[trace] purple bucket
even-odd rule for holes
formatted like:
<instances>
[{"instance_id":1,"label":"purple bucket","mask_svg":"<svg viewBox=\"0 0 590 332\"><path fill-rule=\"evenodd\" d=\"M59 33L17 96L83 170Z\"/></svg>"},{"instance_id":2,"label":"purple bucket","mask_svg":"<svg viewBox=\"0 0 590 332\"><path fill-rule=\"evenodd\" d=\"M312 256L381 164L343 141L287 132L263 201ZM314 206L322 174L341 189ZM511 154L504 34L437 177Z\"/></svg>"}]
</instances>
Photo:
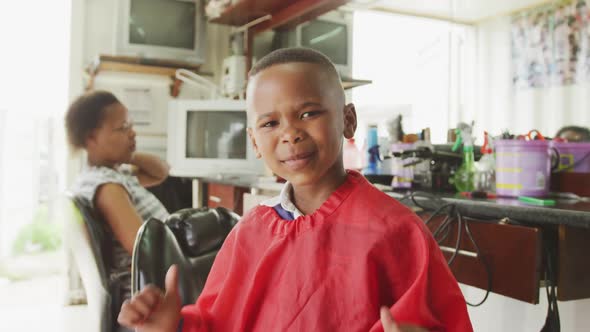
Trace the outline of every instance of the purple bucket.
<instances>
[{"instance_id":1,"label":"purple bucket","mask_svg":"<svg viewBox=\"0 0 590 332\"><path fill-rule=\"evenodd\" d=\"M559 154L559 164L556 172L590 173L590 143L586 142L552 142L552 146L556 149Z\"/></svg>"},{"instance_id":2,"label":"purple bucket","mask_svg":"<svg viewBox=\"0 0 590 332\"><path fill-rule=\"evenodd\" d=\"M496 191L499 196L544 196L549 192L551 161L551 151L549 147L549 141L539 140L530 141L518 140L499 140L495 142L496 158Z\"/></svg>"}]
</instances>

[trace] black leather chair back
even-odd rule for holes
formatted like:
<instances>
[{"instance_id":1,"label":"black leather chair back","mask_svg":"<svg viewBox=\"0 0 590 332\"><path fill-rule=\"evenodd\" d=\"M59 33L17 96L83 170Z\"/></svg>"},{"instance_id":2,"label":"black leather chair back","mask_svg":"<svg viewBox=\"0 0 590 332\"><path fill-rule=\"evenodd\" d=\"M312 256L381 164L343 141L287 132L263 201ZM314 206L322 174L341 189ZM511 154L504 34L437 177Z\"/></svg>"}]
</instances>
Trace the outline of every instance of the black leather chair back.
<instances>
[{"instance_id":1,"label":"black leather chair back","mask_svg":"<svg viewBox=\"0 0 590 332\"><path fill-rule=\"evenodd\" d=\"M85 287L97 287L101 290L86 290L86 292L93 291L103 294L100 300L101 305L100 332L109 332L114 331L117 326L114 317L118 312L122 303L116 301L118 300L112 296L114 284L109 279L108 273L111 262L109 261L110 253L110 239L107 238L107 233L102 222L87 199L66 192L66 195L72 202L80 214L87 230L87 235L98 273L98 279L101 284L85 285ZM75 234L72 236L85 236L86 234Z\"/></svg>"},{"instance_id":2,"label":"black leather chair back","mask_svg":"<svg viewBox=\"0 0 590 332\"><path fill-rule=\"evenodd\" d=\"M224 208L213 208L183 209L169 216L165 222L152 218L143 224L139 231L135 242L132 263L132 292L137 292L149 283L165 289L165 276L168 268L175 263L179 269L179 290L183 305L194 303L200 294L202 290L216 255L226 237L239 219L238 215Z\"/></svg>"}]
</instances>

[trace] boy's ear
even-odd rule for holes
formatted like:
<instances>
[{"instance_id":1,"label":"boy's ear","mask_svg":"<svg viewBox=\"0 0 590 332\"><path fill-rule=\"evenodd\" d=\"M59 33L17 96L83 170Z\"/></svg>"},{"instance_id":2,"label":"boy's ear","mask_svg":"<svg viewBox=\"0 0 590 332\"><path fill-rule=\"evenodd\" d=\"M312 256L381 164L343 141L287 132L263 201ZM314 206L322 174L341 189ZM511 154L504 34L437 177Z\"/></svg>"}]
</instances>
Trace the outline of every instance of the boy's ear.
<instances>
[{"instance_id":1,"label":"boy's ear","mask_svg":"<svg viewBox=\"0 0 590 332\"><path fill-rule=\"evenodd\" d=\"M256 143L255 137L254 137L252 128L248 127L247 130L248 135L250 139L255 152L256 158L259 159L262 157L260 152Z\"/></svg>"},{"instance_id":2,"label":"boy's ear","mask_svg":"<svg viewBox=\"0 0 590 332\"><path fill-rule=\"evenodd\" d=\"M348 138L353 138L357 127L357 117L355 108L354 104L350 103L344 106L344 129L343 133L345 138L350 139Z\"/></svg>"}]
</instances>

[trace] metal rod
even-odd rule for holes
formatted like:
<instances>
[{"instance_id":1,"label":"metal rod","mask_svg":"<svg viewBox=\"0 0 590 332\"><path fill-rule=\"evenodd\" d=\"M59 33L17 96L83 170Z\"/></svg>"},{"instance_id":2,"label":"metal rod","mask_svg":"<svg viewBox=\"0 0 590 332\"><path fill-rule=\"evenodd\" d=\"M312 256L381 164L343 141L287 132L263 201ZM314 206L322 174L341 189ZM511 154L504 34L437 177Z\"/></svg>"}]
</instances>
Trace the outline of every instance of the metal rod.
<instances>
[{"instance_id":1,"label":"metal rod","mask_svg":"<svg viewBox=\"0 0 590 332\"><path fill-rule=\"evenodd\" d=\"M474 252L463 250L459 250L458 253L460 255L476 258L478 257L478 254ZM454 253L457 250L454 248L449 247L445 246L439 246L442 252Z\"/></svg>"}]
</instances>

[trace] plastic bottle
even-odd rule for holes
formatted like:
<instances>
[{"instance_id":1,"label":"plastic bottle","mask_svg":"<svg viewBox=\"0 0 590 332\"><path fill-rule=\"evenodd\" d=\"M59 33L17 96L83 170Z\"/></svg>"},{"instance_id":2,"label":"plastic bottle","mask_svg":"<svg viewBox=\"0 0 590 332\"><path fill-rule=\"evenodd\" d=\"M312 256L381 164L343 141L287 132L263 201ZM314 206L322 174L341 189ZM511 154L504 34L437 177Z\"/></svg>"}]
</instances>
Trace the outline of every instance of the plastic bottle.
<instances>
[{"instance_id":1,"label":"plastic bottle","mask_svg":"<svg viewBox=\"0 0 590 332\"><path fill-rule=\"evenodd\" d=\"M412 182L414 178L414 166L405 167L403 157L392 157L392 169L391 174L393 175L391 185L393 189L408 189L412 187ZM392 153L402 152L405 150L411 150L415 147L413 143L395 143L391 145L391 149ZM409 163L412 163L412 159L405 160Z\"/></svg>"},{"instance_id":2,"label":"plastic bottle","mask_svg":"<svg viewBox=\"0 0 590 332\"><path fill-rule=\"evenodd\" d=\"M360 171L363 167L363 155L361 151L356 146L354 138L350 138L345 141L343 148L343 161L345 169L350 169Z\"/></svg>"},{"instance_id":3,"label":"plastic bottle","mask_svg":"<svg viewBox=\"0 0 590 332\"><path fill-rule=\"evenodd\" d=\"M469 192L474 191L474 181L475 167L474 163L473 140L471 136L471 131L470 127L462 129L457 129L457 140L452 148L453 152L457 150L461 143L463 143L463 161L460 167L456 171L452 180L455 187L459 192Z\"/></svg>"},{"instance_id":4,"label":"plastic bottle","mask_svg":"<svg viewBox=\"0 0 590 332\"><path fill-rule=\"evenodd\" d=\"M370 125L368 129L367 136L367 166L364 173L367 174L378 174L378 162L380 161L378 140L378 136L377 125Z\"/></svg>"},{"instance_id":5,"label":"plastic bottle","mask_svg":"<svg viewBox=\"0 0 590 332\"><path fill-rule=\"evenodd\" d=\"M495 191L495 159L493 153L492 145L492 141L488 133L484 131L484 144L481 148L482 156L479 161L475 163L475 169L476 171L474 180L474 184L475 190L480 191Z\"/></svg>"}]
</instances>

